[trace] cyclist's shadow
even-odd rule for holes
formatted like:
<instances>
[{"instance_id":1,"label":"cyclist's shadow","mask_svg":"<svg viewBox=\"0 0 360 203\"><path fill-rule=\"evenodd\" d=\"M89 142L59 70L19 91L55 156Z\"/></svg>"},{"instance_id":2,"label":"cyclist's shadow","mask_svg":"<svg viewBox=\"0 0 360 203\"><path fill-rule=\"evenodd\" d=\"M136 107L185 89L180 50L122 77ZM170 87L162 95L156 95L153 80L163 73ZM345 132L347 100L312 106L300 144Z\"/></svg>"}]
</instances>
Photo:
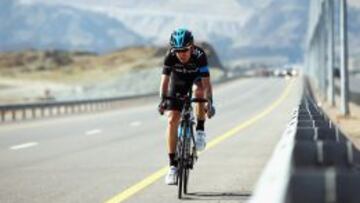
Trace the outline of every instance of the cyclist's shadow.
<instances>
[{"instance_id":1,"label":"cyclist's shadow","mask_svg":"<svg viewBox=\"0 0 360 203\"><path fill-rule=\"evenodd\" d=\"M188 194L184 195L183 199L186 200L229 200L247 200L251 195L251 193L249 192L189 192Z\"/></svg>"}]
</instances>

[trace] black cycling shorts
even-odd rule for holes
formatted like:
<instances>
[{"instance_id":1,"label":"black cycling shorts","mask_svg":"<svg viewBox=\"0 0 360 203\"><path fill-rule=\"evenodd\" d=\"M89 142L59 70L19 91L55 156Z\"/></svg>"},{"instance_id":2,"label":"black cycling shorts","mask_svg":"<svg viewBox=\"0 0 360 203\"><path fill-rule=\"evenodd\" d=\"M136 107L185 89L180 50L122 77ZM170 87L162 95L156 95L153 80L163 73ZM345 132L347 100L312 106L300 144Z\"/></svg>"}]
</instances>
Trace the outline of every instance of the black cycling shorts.
<instances>
[{"instance_id":1,"label":"black cycling shorts","mask_svg":"<svg viewBox=\"0 0 360 203\"><path fill-rule=\"evenodd\" d=\"M183 81L179 80L175 81L171 81L174 82L170 85L169 96L174 97L180 97L184 96L189 93L192 89L193 85L201 86L201 78L196 78L196 79L189 81ZM178 100L170 99L172 100L167 100L166 107L167 110L172 110L181 111L183 107L184 103L182 101Z\"/></svg>"}]
</instances>

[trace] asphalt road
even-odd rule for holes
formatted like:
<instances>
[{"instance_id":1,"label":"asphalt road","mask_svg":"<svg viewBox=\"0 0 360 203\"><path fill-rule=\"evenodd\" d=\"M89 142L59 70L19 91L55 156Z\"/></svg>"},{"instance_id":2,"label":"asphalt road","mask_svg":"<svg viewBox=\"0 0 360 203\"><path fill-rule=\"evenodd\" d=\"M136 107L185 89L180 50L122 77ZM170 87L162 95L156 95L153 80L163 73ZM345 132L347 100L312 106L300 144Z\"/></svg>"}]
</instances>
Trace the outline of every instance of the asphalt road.
<instances>
[{"instance_id":1,"label":"asphalt road","mask_svg":"<svg viewBox=\"0 0 360 203\"><path fill-rule=\"evenodd\" d=\"M177 202L177 187L164 185L163 177L167 163L167 157L164 132L167 120L156 113L157 99L153 98L145 102L110 111L97 113L3 125L0 126L0 202L109 202L123 198L127 202ZM291 113L298 103L301 95L301 83L299 79L287 80L280 78L258 78L256 79L244 79L220 85L215 88L215 104L217 108L217 115L206 123L208 147L200 156L195 168L191 173L188 199L192 202L245 202L251 194L262 170L290 119Z\"/></svg>"}]
</instances>

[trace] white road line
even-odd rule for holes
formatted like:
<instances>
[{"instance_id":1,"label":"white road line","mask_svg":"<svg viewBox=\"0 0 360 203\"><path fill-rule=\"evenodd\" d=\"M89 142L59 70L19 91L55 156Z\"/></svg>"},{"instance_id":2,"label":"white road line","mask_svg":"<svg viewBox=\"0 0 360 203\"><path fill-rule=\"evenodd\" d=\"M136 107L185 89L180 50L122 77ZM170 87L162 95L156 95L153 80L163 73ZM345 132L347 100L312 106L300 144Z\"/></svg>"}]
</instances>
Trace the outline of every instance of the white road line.
<instances>
[{"instance_id":1,"label":"white road line","mask_svg":"<svg viewBox=\"0 0 360 203\"><path fill-rule=\"evenodd\" d=\"M135 121L129 124L133 127L135 127L140 126L142 123L138 121Z\"/></svg>"},{"instance_id":2,"label":"white road line","mask_svg":"<svg viewBox=\"0 0 360 203\"><path fill-rule=\"evenodd\" d=\"M101 133L103 131L100 129L95 129L88 131L84 134L88 135L92 135Z\"/></svg>"},{"instance_id":3,"label":"white road line","mask_svg":"<svg viewBox=\"0 0 360 203\"><path fill-rule=\"evenodd\" d=\"M16 145L9 148L12 150L16 150L32 147L38 145L38 143L34 142L28 142L30 143L26 143L18 145Z\"/></svg>"}]
</instances>

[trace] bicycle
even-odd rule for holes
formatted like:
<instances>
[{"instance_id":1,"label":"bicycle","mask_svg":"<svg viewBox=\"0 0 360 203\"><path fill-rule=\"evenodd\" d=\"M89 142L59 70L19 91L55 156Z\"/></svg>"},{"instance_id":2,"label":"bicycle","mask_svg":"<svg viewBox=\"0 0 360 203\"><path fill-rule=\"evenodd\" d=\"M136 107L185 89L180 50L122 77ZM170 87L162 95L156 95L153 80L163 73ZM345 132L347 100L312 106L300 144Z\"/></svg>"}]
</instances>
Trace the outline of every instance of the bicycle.
<instances>
[{"instance_id":1,"label":"bicycle","mask_svg":"<svg viewBox=\"0 0 360 203\"><path fill-rule=\"evenodd\" d=\"M194 130L195 121L191 104L195 102L208 102L208 99L198 98L191 98L192 94L190 90L189 94L182 97L167 97L167 99L179 100L184 103L183 110L182 108L181 115L180 124L178 128L178 136L176 150L176 156L178 163L177 169L178 173L177 179L178 191L178 198L181 199L182 197L182 193L187 194L188 192L188 186L190 170L192 170L195 162L198 158L197 155L197 151L195 143Z\"/></svg>"}]
</instances>

